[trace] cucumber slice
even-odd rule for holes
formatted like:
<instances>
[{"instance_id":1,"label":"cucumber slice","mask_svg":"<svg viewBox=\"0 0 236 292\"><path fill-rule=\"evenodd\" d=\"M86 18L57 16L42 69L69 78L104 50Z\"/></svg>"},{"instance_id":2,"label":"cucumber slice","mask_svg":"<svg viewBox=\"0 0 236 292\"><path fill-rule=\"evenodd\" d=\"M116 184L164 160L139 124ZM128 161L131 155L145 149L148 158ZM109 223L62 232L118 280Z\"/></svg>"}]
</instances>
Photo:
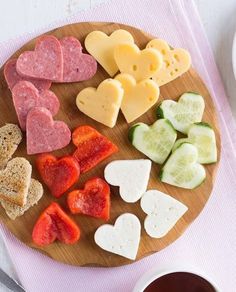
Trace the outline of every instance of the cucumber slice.
<instances>
[{"instance_id":1,"label":"cucumber slice","mask_svg":"<svg viewBox=\"0 0 236 292\"><path fill-rule=\"evenodd\" d=\"M190 125L197 122L201 122L205 106L205 103L203 97L197 93L187 92L182 95L177 102L170 100L164 100L161 104L157 110L157 116L169 119L175 129L185 134L188 132Z\"/></svg>"},{"instance_id":2,"label":"cucumber slice","mask_svg":"<svg viewBox=\"0 0 236 292\"><path fill-rule=\"evenodd\" d=\"M157 163L162 164L166 159L170 153L173 146L177 138L177 134L171 123L166 119L158 120L150 126L143 123L136 124L130 128L129 133L129 139L134 147L143 153L153 161Z\"/></svg>"},{"instance_id":3,"label":"cucumber slice","mask_svg":"<svg viewBox=\"0 0 236 292\"><path fill-rule=\"evenodd\" d=\"M198 186L203 182L206 176L205 170L203 166L197 162L198 157L198 153L197 148L193 145L189 143L183 143L173 152L164 166L161 171L160 176L161 181L175 186L190 189L196 188Z\"/></svg>"},{"instance_id":4,"label":"cucumber slice","mask_svg":"<svg viewBox=\"0 0 236 292\"><path fill-rule=\"evenodd\" d=\"M179 145L185 142L188 142L194 145L198 150L198 163L205 164L213 163L217 161L217 153L216 140L214 131L209 124L201 122L200 123L196 123L190 126L188 133L188 138L183 138L176 141L172 150L173 153Z\"/></svg>"}]
</instances>

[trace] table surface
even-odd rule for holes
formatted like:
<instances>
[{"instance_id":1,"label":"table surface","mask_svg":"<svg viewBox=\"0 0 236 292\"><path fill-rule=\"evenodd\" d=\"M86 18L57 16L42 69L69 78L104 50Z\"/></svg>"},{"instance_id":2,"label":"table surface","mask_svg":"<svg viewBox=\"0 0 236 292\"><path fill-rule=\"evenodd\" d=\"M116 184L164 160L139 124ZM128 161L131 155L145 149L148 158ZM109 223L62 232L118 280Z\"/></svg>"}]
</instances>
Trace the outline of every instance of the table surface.
<instances>
[{"instance_id":1,"label":"table surface","mask_svg":"<svg viewBox=\"0 0 236 292\"><path fill-rule=\"evenodd\" d=\"M15 0L1 2L1 9L0 28L0 43L21 35L30 30L31 31L38 28L43 27L47 24L75 13L81 10L88 9L108 0L50 0L23 0L21 1ZM236 0L195 0L208 37L215 55L216 61L221 74L232 109L235 118L236 120L236 82L233 74L232 63L232 45L234 34L236 30ZM15 272L1 238L0 239L0 267L10 275L17 279ZM0 291L4 292L11 291L0 284Z\"/></svg>"}]
</instances>

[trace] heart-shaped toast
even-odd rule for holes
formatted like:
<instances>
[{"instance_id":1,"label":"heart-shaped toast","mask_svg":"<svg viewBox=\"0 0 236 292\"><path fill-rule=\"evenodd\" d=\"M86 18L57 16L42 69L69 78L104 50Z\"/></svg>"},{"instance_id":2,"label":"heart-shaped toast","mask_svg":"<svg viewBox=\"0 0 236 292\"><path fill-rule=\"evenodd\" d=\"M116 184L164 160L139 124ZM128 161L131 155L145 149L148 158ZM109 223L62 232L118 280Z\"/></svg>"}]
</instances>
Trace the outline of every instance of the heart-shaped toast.
<instances>
[{"instance_id":1,"label":"heart-shaped toast","mask_svg":"<svg viewBox=\"0 0 236 292\"><path fill-rule=\"evenodd\" d=\"M174 152L182 143L187 142L193 144L198 150L198 163L204 164L213 163L217 161L217 152L216 139L214 131L209 124L208 124L204 122L199 122L201 123L196 123L191 125L188 131L188 137L179 139L176 141L172 150Z\"/></svg>"},{"instance_id":2,"label":"heart-shaped toast","mask_svg":"<svg viewBox=\"0 0 236 292\"><path fill-rule=\"evenodd\" d=\"M24 158L17 157L9 161L5 169L0 171L0 200L4 200L22 207L26 204L26 200L29 188L31 177L32 168L29 162Z\"/></svg>"},{"instance_id":3,"label":"heart-shaped toast","mask_svg":"<svg viewBox=\"0 0 236 292\"><path fill-rule=\"evenodd\" d=\"M82 48L81 44L77 38L71 37L65 37L60 40L60 43L62 48L63 56L63 78L62 82L75 82L87 80L93 77L97 70L97 63L95 59L90 55L82 53Z\"/></svg>"},{"instance_id":4,"label":"heart-shaped toast","mask_svg":"<svg viewBox=\"0 0 236 292\"><path fill-rule=\"evenodd\" d=\"M104 180L100 178L92 178L85 183L84 189L79 190L75 190L68 194L67 200L70 211L74 214L82 214L91 216L96 218L100 218L105 220L109 220L110 214L110 188L108 184Z\"/></svg>"},{"instance_id":5,"label":"heart-shaped toast","mask_svg":"<svg viewBox=\"0 0 236 292\"><path fill-rule=\"evenodd\" d=\"M26 81L19 81L12 90L12 94L14 106L16 111L21 129L24 130L26 129L26 121L27 115L30 110L35 107L44 107L51 112L52 116L56 115L59 109L60 105L59 101L56 95L52 91L48 90L44 90L39 92L37 88L30 82Z\"/></svg>"},{"instance_id":6,"label":"heart-shaped toast","mask_svg":"<svg viewBox=\"0 0 236 292\"><path fill-rule=\"evenodd\" d=\"M104 177L108 183L114 186L119 186L119 190L121 198L128 203L132 203L138 201L146 190L148 184L151 168L151 161L147 159L138 159L136 160L118 160L110 162L106 167L104 171Z\"/></svg>"},{"instance_id":7,"label":"heart-shaped toast","mask_svg":"<svg viewBox=\"0 0 236 292\"><path fill-rule=\"evenodd\" d=\"M16 150L18 146L22 140L22 134L20 129L17 125L13 124L6 124L6 125L0 128L0 169L5 166Z\"/></svg>"},{"instance_id":8,"label":"heart-shaped toast","mask_svg":"<svg viewBox=\"0 0 236 292\"><path fill-rule=\"evenodd\" d=\"M116 220L114 226L107 224L100 226L96 231L94 237L96 244L103 249L112 253L114 253L132 260L135 260L138 251L140 239L141 229L141 225L139 219L134 215L130 213L126 213L119 216Z\"/></svg>"},{"instance_id":9,"label":"heart-shaped toast","mask_svg":"<svg viewBox=\"0 0 236 292\"><path fill-rule=\"evenodd\" d=\"M59 81L63 80L63 58L62 49L60 43L57 38L51 35L45 35L38 39L36 43L34 51L28 51L24 52L18 57L16 65L17 72L21 75L26 77L35 78L54 81Z\"/></svg>"},{"instance_id":10,"label":"heart-shaped toast","mask_svg":"<svg viewBox=\"0 0 236 292\"><path fill-rule=\"evenodd\" d=\"M15 204L4 201L0 201L2 206L5 210L7 215L13 220L17 217L21 216L29 209L33 206L38 203L38 202L41 198L43 194L43 189L42 184L38 181L34 179L31 179L31 180L27 196L26 203L23 207L18 206Z\"/></svg>"},{"instance_id":11,"label":"heart-shaped toast","mask_svg":"<svg viewBox=\"0 0 236 292\"><path fill-rule=\"evenodd\" d=\"M202 96L196 93L188 92L181 95L178 102L171 100L164 100L158 108L157 111L157 116L161 118L166 118L171 122L175 129L185 134L187 134L190 126L194 123L201 122L202 118L204 112L205 104L204 100Z\"/></svg>"},{"instance_id":12,"label":"heart-shaped toast","mask_svg":"<svg viewBox=\"0 0 236 292\"><path fill-rule=\"evenodd\" d=\"M50 190L52 195L56 197L60 197L64 193L74 184L78 181L80 174L80 169L79 165L77 161L74 157L70 156L66 156L64 157L58 158L51 154L42 154L37 157L36 161L36 165L41 177Z\"/></svg>"},{"instance_id":13,"label":"heart-shaped toast","mask_svg":"<svg viewBox=\"0 0 236 292\"><path fill-rule=\"evenodd\" d=\"M161 238L165 236L174 226L181 217L185 214L188 209L187 206L170 196L157 190L149 190L142 196L141 201L141 208L147 215L144 222L144 226L147 234L154 238Z\"/></svg>"},{"instance_id":14,"label":"heart-shaped toast","mask_svg":"<svg viewBox=\"0 0 236 292\"><path fill-rule=\"evenodd\" d=\"M123 113L127 122L129 123L133 121L142 115L150 109L157 101L159 97L159 88L157 84L153 81L149 79L143 80L139 82L136 82L135 78L131 75L123 73L114 78L120 82L121 82L122 86L124 90L124 94L121 106L122 113Z\"/></svg>"},{"instance_id":15,"label":"heart-shaped toast","mask_svg":"<svg viewBox=\"0 0 236 292\"><path fill-rule=\"evenodd\" d=\"M121 44L115 47L114 53L114 57L119 69L121 73L127 73L131 75L138 81L152 77L157 72L161 69L162 65L162 57L160 53L156 50L151 48L140 50L138 46L134 44L129 44Z\"/></svg>"},{"instance_id":16,"label":"heart-shaped toast","mask_svg":"<svg viewBox=\"0 0 236 292\"><path fill-rule=\"evenodd\" d=\"M171 49L166 41L159 39L153 39L147 44L146 48L151 48L155 49L159 52L160 52L163 58L163 63L161 69L152 76L152 79L156 81L157 82L159 86L161 86L169 82L170 82L180 76L187 71L188 71L191 65L191 57L189 53L185 50L181 48L177 48Z\"/></svg>"},{"instance_id":17,"label":"heart-shaped toast","mask_svg":"<svg viewBox=\"0 0 236 292\"><path fill-rule=\"evenodd\" d=\"M33 240L35 244L40 246L44 246L48 245L52 243L57 239L63 243L68 244L73 244L79 240L80 236L80 229L76 224L61 208L57 203L53 202L43 212L38 219L33 229L32 236Z\"/></svg>"},{"instance_id":18,"label":"heart-shaped toast","mask_svg":"<svg viewBox=\"0 0 236 292\"><path fill-rule=\"evenodd\" d=\"M164 162L170 153L173 146L177 137L177 133L167 118L158 120L150 126L143 123L136 124L130 128L129 133L129 139L134 147L143 153L153 161L160 164L164 163Z\"/></svg>"},{"instance_id":19,"label":"heart-shaped toast","mask_svg":"<svg viewBox=\"0 0 236 292\"><path fill-rule=\"evenodd\" d=\"M115 61L114 56L114 50L117 45L123 43L134 43L133 36L129 32L125 30L120 29L114 31L110 36L106 35L103 31L93 31L86 36L85 42L85 46L87 50L98 62L106 71L112 77L117 73L118 67Z\"/></svg>"},{"instance_id":20,"label":"heart-shaped toast","mask_svg":"<svg viewBox=\"0 0 236 292\"><path fill-rule=\"evenodd\" d=\"M161 181L167 183L171 185L188 189L192 189L198 186L205 180L206 174L205 170L203 166L197 162L198 158L198 152L197 148L193 145L189 143L183 143L173 152L165 164L160 173Z\"/></svg>"},{"instance_id":21,"label":"heart-shaped toast","mask_svg":"<svg viewBox=\"0 0 236 292\"><path fill-rule=\"evenodd\" d=\"M34 154L48 152L63 148L69 144L71 139L71 133L69 128L64 122L60 121L54 121L51 114L47 109L40 107L35 108L31 109L27 116L26 128L27 148L27 152L29 155Z\"/></svg>"},{"instance_id":22,"label":"heart-shaped toast","mask_svg":"<svg viewBox=\"0 0 236 292\"><path fill-rule=\"evenodd\" d=\"M10 90L12 90L16 83L20 81L28 81L30 82L40 91L49 89L51 85L51 81L47 80L43 80L31 78L27 78L20 75L18 73L16 69L16 65L17 59L10 59L4 66L4 76Z\"/></svg>"},{"instance_id":23,"label":"heart-shaped toast","mask_svg":"<svg viewBox=\"0 0 236 292\"><path fill-rule=\"evenodd\" d=\"M75 129L72 134L72 140L74 144L77 148L73 155L79 163L81 173L87 172L94 167L99 163L110 156L118 151L118 147L113 143L106 137L101 134L93 128L89 126L85 125L86 126L80 126Z\"/></svg>"},{"instance_id":24,"label":"heart-shaped toast","mask_svg":"<svg viewBox=\"0 0 236 292\"><path fill-rule=\"evenodd\" d=\"M100 83L97 89L92 87L86 88L79 92L76 99L76 104L79 110L91 118L111 128L115 126L121 104L123 96L124 91L119 81L112 79L106 79Z\"/></svg>"}]
</instances>

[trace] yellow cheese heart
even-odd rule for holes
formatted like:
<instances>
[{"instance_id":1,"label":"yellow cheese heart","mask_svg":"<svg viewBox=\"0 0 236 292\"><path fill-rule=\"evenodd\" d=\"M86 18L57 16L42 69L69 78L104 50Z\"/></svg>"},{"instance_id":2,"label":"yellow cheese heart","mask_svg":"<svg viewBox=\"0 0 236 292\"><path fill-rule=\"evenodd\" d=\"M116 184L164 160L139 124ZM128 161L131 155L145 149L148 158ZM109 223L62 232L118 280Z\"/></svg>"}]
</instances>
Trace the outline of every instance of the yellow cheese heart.
<instances>
[{"instance_id":1,"label":"yellow cheese heart","mask_svg":"<svg viewBox=\"0 0 236 292\"><path fill-rule=\"evenodd\" d=\"M141 50L134 44L121 44L115 47L114 54L115 60L121 73L127 73L131 75L138 81L149 78L156 74L160 69L162 65L162 57L160 53L156 50L151 48Z\"/></svg>"},{"instance_id":2,"label":"yellow cheese heart","mask_svg":"<svg viewBox=\"0 0 236 292\"><path fill-rule=\"evenodd\" d=\"M107 126L112 128L116 123L123 96L124 91L120 82L116 80L112 79L107 79L100 83L97 89L92 87L86 88L79 92L76 99L76 104L80 111L87 115L91 118Z\"/></svg>"},{"instance_id":3,"label":"yellow cheese heart","mask_svg":"<svg viewBox=\"0 0 236 292\"><path fill-rule=\"evenodd\" d=\"M189 53L185 50L181 48L179 48L171 49L167 43L163 40L159 39L153 39L148 43L146 47L155 49L162 54L163 58L163 64L161 70L155 73L152 79L156 81L157 82L159 86L163 85L175 79L180 76L187 71L188 71L191 65L191 58Z\"/></svg>"},{"instance_id":4,"label":"yellow cheese heart","mask_svg":"<svg viewBox=\"0 0 236 292\"><path fill-rule=\"evenodd\" d=\"M147 79L137 82L134 77L128 74L123 73L116 76L116 80L120 81L124 90L124 95L121 106L121 109L128 123L133 121L142 115L147 111L157 102L159 95L159 88L157 84L153 80Z\"/></svg>"},{"instance_id":5,"label":"yellow cheese heart","mask_svg":"<svg viewBox=\"0 0 236 292\"><path fill-rule=\"evenodd\" d=\"M85 46L87 50L98 62L107 72L111 77L115 75L118 70L118 67L114 59L114 49L118 44L125 43L134 43L133 36L129 32L125 30L120 29L115 31L109 36L104 33L100 31L94 31L88 34L85 40Z\"/></svg>"}]
</instances>

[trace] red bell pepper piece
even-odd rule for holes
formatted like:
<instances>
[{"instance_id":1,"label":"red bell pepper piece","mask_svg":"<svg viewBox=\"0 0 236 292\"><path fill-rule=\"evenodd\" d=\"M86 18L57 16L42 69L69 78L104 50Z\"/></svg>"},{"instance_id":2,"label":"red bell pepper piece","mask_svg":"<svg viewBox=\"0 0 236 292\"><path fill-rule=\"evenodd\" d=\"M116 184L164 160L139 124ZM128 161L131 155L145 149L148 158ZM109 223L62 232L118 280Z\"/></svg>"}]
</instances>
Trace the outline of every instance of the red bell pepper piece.
<instances>
[{"instance_id":1,"label":"red bell pepper piece","mask_svg":"<svg viewBox=\"0 0 236 292\"><path fill-rule=\"evenodd\" d=\"M72 140L74 144L77 148L73 155L77 160L79 162L80 166L81 173L87 172L89 170L94 167L100 162L108 157L114 153L118 151L118 147L114 144L106 137L101 134L93 128L89 126L78 126L74 131L72 135Z\"/></svg>"},{"instance_id":2,"label":"red bell pepper piece","mask_svg":"<svg viewBox=\"0 0 236 292\"><path fill-rule=\"evenodd\" d=\"M37 157L36 162L36 166L44 182L50 190L53 196L60 197L64 193L79 179L80 173L80 169L79 165L77 161L74 157L70 156L66 156L61 158L58 158L51 154L42 154Z\"/></svg>"},{"instance_id":3,"label":"red bell pepper piece","mask_svg":"<svg viewBox=\"0 0 236 292\"><path fill-rule=\"evenodd\" d=\"M32 236L33 242L37 245L41 246L45 246L51 244L57 239L62 242L68 244L73 244L79 240L80 236L80 230L76 223L66 214L56 202L52 202L43 212L38 219L33 229Z\"/></svg>"},{"instance_id":4,"label":"red bell pepper piece","mask_svg":"<svg viewBox=\"0 0 236 292\"><path fill-rule=\"evenodd\" d=\"M108 184L104 180L100 178L95 178L88 180L85 184L84 189L80 190L75 190L69 193L67 198L67 202L70 210L73 214L78 214L78 213L87 215L98 218L101 218L105 220L109 220L110 214L110 188Z\"/></svg>"}]
</instances>

